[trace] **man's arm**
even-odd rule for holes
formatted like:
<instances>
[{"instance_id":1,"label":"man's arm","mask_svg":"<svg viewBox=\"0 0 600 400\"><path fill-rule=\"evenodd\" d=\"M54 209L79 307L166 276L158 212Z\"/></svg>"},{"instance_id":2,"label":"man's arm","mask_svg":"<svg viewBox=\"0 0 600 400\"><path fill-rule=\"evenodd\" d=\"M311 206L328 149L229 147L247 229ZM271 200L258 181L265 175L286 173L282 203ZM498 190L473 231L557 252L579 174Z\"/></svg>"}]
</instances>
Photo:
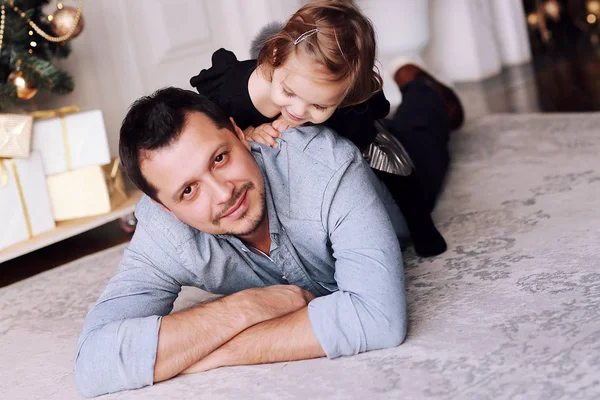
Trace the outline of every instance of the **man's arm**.
<instances>
[{"instance_id":1,"label":"man's arm","mask_svg":"<svg viewBox=\"0 0 600 400\"><path fill-rule=\"evenodd\" d=\"M157 382L168 379L182 372L201 359L205 358L216 350L238 338L241 331L262 321L277 321L280 315L285 315L301 308L306 309L307 300L313 296L296 286L288 285L277 285L264 288L248 289L205 305L182 312L163 317L158 338L158 347L153 381ZM275 340L275 334L270 336Z\"/></svg>"},{"instance_id":2,"label":"man's arm","mask_svg":"<svg viewBox=\"0 0 600 400\"><path fill-rule=\"evenodd\" d=\"M326 356L313 332L308 315L307 306L295 312L278 318L265 321L247 329L216 350L187 369L183 373L195 373L225 366L246 365L299 360Z\"/></svg>"},{"instance_id":3,"label":"man's arm","mask_svg":"<svg viewBox=\"0 0 600 400\"><path fill-rule=\"evenodd\" d=\"M398 346L405 339L407 328L407 318L403 262L398 239L387 210L382 202L383 195L375 190L383 188L358 151L356 150L354 158L339 169L329 183L323 200L322 219L330 239L335 261L335 279L339 290L327 296L317 298L308 305L309 317L316 336L328 357L332 358L372 350Z\"/></svg>"},{"instance_id":4,"label":"man's arm","mask_svg":"<svg viewBox=\"0 0 600 400\"><path fill-rule=\"evenodd\" d=\"M183 312L164 317L170 312L181 287L180 283L163 270L176 270L177 261L169 258L166 252L158 246L147 246L152 242L142 226L138 225L133 241L125 252L119 270L87 317L79 340L75 363L75 378L77 386L82 394L89 397L121 390L138 388L176 375L250 326L264 320L275 318L306 306L307 300L301 288L280 285L261 289L250 289ZM165 269L155 267L161 264Z\"/></svg>"}]
</instances>

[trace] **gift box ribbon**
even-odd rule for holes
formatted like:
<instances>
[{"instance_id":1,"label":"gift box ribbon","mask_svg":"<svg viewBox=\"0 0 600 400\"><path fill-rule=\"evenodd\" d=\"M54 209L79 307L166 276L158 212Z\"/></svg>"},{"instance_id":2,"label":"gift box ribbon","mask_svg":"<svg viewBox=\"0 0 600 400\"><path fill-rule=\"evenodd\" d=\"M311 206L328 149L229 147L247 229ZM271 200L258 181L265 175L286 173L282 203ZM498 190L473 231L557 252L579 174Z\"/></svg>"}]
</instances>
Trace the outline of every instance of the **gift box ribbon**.
<instances>
[{"instance_id":1,"label":"gift box ribbon","mask_svg":"<svg viewBox=\"0 0 600 400\"><path fill-rule=\"evenodd\" d=\"M120 164L120 158L118 157L113 161L109 176L112 186L108 191L115 191L126 199L129 197L125 190L123 186L122 180L118 180L119 176Z\"/></svg>"},{"instance_id":2,"label":"gift box ribbon","mask_svg":"<svg viewBox=\"0 0 600 400\"><path fill-rule=\"evenodd\" d=\"M50 110L36 111L29 114L35 119L39 119L60 118L62 129L62 135L67 171L71 171L71 160L69 143L68 138L68 131L65 116L71 114L77 113L81 111L80 107L76 105L72 105L70 106L62 107L54 110Z\"/></svg>"},{"instance_id":3,"label":"gift box ribbon","mask_svg":"<svg viewBox=\"0 0 600 400\"><path fill-rule=\"evenodd\" d=\"M10 165L14 175L18 193L23 212L24 217L25 217L28 234L30 240L33 236L33 232L32 229L31 222L24 195L21 183L15 162L12 158L7 160ZM4 159L0 159L0 188L5 187L8 183L8 172L5 164Z\"/></svg>"}]
</instances>

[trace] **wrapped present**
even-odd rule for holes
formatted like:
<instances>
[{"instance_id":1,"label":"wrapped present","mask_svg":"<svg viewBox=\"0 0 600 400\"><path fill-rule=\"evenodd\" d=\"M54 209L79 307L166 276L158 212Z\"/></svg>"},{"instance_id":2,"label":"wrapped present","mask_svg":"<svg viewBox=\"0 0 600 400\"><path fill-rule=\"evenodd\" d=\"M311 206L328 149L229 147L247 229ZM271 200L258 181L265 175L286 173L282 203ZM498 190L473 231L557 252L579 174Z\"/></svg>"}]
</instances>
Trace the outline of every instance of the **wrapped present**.
<instances>
[{"instance_id":1,"label":"wrapped present","mask_svg":"<svg viewBox=\"0 0 600 400\"><path fill-rule=\"evenodd\" d=\"M0 157L13 158L24 158L28 157L30 153L33 117L29 115L15 114L0 114Z\"/></svg>"},{"instance_id":2,"label":"wrapped present","mask_svg":"<svg viewBox=\"0 0 600 400\"><path fill-rule=\"evenodd\" d=\"M41 153L46 175L52 175L89 166L109 164L111 160L105 127L102 112L98 110L79 112L78 106L69 106L57 110L33 112L32 116L34 117L32 147Z\"/></svg>"},{"instance_id":3,"label":"wrapped present","mask_svg":"<svg viewBox=\"0 0 600 400\"><path fill-rule=\"evenodd\" d=\"M100 166L91 166L50 176L46 178L55 221L60 221L104 214L109 212L118 206L127 199L123 178L119 167L120 163L119 159L115 159L111 164Z\"/></svg>"},{"instance_id":4,"label":"wrapped present","mask_svg":"<svg viewBox=\"0 0 600 400\"><path fill-rule=\"evenodd\" d=\"M21 241L31 238L36 235L55 228L55 224L52 213L41 156L36 152L31 152L29 159L0 159L0 249L4 248Z\"/></svg>"}]
</instances>

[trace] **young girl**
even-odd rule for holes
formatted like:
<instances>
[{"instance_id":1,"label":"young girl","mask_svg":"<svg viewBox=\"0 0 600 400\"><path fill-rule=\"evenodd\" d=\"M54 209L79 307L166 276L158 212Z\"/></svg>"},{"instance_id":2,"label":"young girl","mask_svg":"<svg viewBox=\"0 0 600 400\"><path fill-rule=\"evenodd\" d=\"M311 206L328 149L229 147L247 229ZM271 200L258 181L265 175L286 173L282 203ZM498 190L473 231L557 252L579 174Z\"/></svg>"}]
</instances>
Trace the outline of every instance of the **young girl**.
<instances>
[{"instance_id":1,"label":"young girl","mask_svg":"<svg viewBox=\"0 0 600 400\"><path fill-rule=\"evenodd\" d=\"M262 47L257 60L238 61L233 53L220 48L212 57L213 66L191 79L191 85L222 108L245 133L249 139L276 147L276 139L286 127L307 124L324 124L351 141L360 149L365 149L377 136L375 122L387 116L391 107L382 92L382 79L374 69L376 47L374 30L370 22L351 1L311 1L295 13L280 32L269 38ZM403 176L387 174L376 171L383 179L404 215L417 253L424 256L438 254L446 250L446 244L434 225L420 187L414 176Z\"/></svg>"}]
</instances>

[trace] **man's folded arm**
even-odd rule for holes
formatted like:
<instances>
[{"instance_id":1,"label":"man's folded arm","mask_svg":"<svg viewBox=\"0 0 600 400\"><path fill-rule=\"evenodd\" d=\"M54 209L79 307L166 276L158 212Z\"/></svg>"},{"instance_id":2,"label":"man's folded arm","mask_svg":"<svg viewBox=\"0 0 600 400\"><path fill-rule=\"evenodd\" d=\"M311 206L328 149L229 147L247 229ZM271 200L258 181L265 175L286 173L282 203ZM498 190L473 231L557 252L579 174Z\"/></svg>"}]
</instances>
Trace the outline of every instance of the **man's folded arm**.
<instances>
[{"instance_id":1,"label":"man's folded arm","mask_svg":"<svg viewBox=\"0 0 600 400\"><path fill-rule=\"evenodd\" d=\"M143 226L138 226L132 242L125 251L117 272L87 316L78 343L75 361L75 380L78 388L82 394L89 397L120 390L137 388L152 384L159 331L162 317L170 312L181 287L155 266L160 263L175 262L166 260L158 251L153 254L146 252L149 235L144 231Z\"/></svg>"},{"instance_id":2,"label":"man's folded arm","mask_svg":"<svg viewBox=\"0 0 600 400\"><path fill-rule=\"evenodd\" d=\"M307 307L303 307L293 313L259 323L247 329L216 350L187 369L183 373L197 373L225 366L246 365L300 360L321 357L325 354L312 329L308 315Z\"/></svg>"},{"instance_id":3,"label":"man's folded arm","mask_svg":"<svg viewBox=\"0 0 600 400\"><path fill-rule=\"evenodd\" d=\"M162 265L166 269L177 270L177 261L169 258L167 253L158 247L148 247L149 236L139 224L134 239L125 252L117 273L87 316L79 341L75 362L75 378L77 386L82 394L89 397L122 390L138 388L175 376L253 324L288 313L307 304L302 295L291 296L287 287L284 293L277 293L278 287L263 291L251 289L181 312L169 315L182 284L155 265ZM261 308L262 298L269 297L290 299L287 305L280 301L280 308L266 312Z\"/></svg>"},{"instance_id":4,"label":"man's folded arm","mask_svg":"<svg viewBox=\"0 0 600 400\"><path fill-rule=\"evenodd\" d=\"M323 201L322 220L326 222L335 260L335 279L339 290L329 295L315 299L309 304L308 311L313 330L327 356L331 358L359 353L365 351L399 346L405 338L407 329L407 318L403 264L399 243L388 213L382 203L374 184L376 178L358 153L355 158L340 169L329 184Z\"/></svg>"}]
</instances>

